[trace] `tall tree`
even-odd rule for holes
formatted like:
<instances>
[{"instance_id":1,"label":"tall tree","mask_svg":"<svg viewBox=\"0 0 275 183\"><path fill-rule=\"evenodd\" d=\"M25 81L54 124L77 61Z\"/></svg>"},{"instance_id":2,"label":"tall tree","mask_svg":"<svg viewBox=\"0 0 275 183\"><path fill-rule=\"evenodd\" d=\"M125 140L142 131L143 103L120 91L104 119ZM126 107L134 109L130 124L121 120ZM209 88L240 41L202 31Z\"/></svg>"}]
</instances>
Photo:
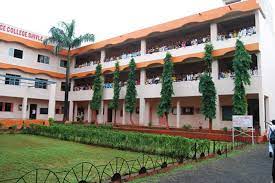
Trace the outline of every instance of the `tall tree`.
<instances>
[{"instance_id":1,"label":"tall tree","mask_svg":"<svg viewBox=\"0 0 275 183\"><path fill-rule=\"evenodd\" d=\"M96 115L97 111L99 111L101 107L102 98L103 92L103 85L102 72L102 68L101 64L98 64L96 68L95 79L94 78L93 90L93 94L92 99L90 103L90 106L93 111L93 115L94 119L93 120L97 126L98 123Z\"/></svg>"},{"instance_id":2,"label":"tall tree","mask_svg":"<svg viewBox=\"0 0 275 183\"><path fill-rule=\"evenodd\" d=\"M157 110L159 117L165 117L166 128L168 129L169 127L168 118L168 114L169 114L171 109L172 95L174 94L173 87L173 81L172 77L173 71L173 66L172 57L170 53L167 53L165 58L164 59L164 64L162 76L162 83L161 96L160 103Z\"/></svg>"},{"instance_id":3,"label":"tall tree","mask_svg":"<svg viewBox=\"0 0 275 183\"><path fill-rule=\"evenodd\" d=\"M201 100L201 110L206 119L209 119L209 129L212 130L212 120L217 117L216 116L216 88L211 76L212 71L211 67L213 59L212 53L213 51L213 47L210 43L205 46L204 60L206 67L205 65L205 70L203 74L201 75L200 80L199 87L199 91L202 95Z\"/></svg>"},{"instance_id":4,"label":"tall tree","mask_svg":"<svg viewBox=\"0 0 275 183\"><path fill-rule=\"evenodd\" d=\"M121 89L119 84L120 80L120 73L119 66L119 62L116 62L115 67L115 71L113 75L114 79L113 84L113 98L109 106L111 109L115 110L114 117L114 125L116 125L116 113L119 106L119 102L120 90Z\"/></svg>"},{"instance_id":5,"label":"tall tree","mask_svg":"<svg viewBox=\"0 0 275 183\"><path fill-rule=\"evenodd\" d=\"M134 125L133 118L132 120L132 115L135 110L136 106L136 99L137 95L136 86L136 64L134 58L132 58L129 65L130 71L128 77L127 83L127 87L125 99L125 110L130 113L130 121L132 125Z\"/></svg>"},{"instance_id":6,"label":"tall tree","mask_svg":"<svg viewBox=\"0 0 275 183\"><path fill-rule=\"evenodd\" d=\"M233 113L236 115L245 115L247 111L247 101L246 96L245 85L250 85L250 78L249 70L251 66L252 60L251 61L251 56L247 51L244 45L241 40L237 40L236 45L236 49L233 61L233 68L235 75L234 81L235 87L234 86L233 106Z\"/></svg>"},{"instance_id":7,"label":"tall tree","mask_svg":"<svg viewBox=\"0 0 275 183\"><path fill-rule=\"evenodd\" d=\"M54 46L54 50L53 50L56 55L63 49L65 49L67 53L66 77L65 92L64 107L64 111L63 122L68 121L69 115L69 103L68 99L69 91L70 69L71 55L71 50L75 48L80 46L82 43L87 42L93 42L94 40L94 35L89 33L76 37L75 34L75 22L73 19L70 23L62 22L56 27L52 27L49 32L50 36L42 41L46 45L50 44Z\"/></svg>"}]
</instances>

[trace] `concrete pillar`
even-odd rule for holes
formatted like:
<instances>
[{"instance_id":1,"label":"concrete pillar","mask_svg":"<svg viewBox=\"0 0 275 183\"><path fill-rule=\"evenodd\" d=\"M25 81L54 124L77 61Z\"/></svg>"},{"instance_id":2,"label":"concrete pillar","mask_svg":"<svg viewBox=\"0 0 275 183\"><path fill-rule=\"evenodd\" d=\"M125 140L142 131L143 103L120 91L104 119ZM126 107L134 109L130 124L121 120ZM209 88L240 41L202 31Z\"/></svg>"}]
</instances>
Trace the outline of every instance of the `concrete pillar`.
<instances>
[{"instance_id":1,"label":"concrete pillar","mask_svg":"<svg viewBox=\"0 0 275 183\"><path fill-rule=\"evenodd\" d=\"M146 109L145 100L144 98L140 98L139 101L140 101L139 104L139 125L141 126L145 125L146 121L145 123L145 111Z\"/></svg>"},{"instance_id":2,"label":"concrete pillar","mask_svg":"<svg viewBox=\"0 0 275 183\"><path fill-rule=\"evenodd\" d=\"M75 101L74 108L74 121L77 121L78 107L77 101L76 103Z\"/></svg>"},{"instance_id":3,"label":"concrete pillar","mask_svg":"<svg viewBox=\"0 0 275 183\"><path fill-rule=\"evenodd\" d=\"M125 105L125 101L123 101L123 114L122 121L122 125L125 125L126 123L126 116Z\"/></svg>"},{"instance_id":4,"label":"concrete pillar","mask_svg":"<svg viewBox=\"0 0 275 183\"><path fill-rule=\"evenodd\" d=\"M180 124L181 110L180 102L178 99L177 104L177 114L176 118L177 116L176 121L176 127L179 128L180 128Z\"/></svg>"},{"instance_id":5,"label":"concrete pillar","mask_svg":"<svg viewBox=\"0 0 275 183\"><path fill-rule=\"evenodd\" d=\"M22 118L23 120L27 119L27 104L28 98L26 97L24 97L22 103Z\"/></svg>"},{"instance_id":6,"label":"concrete pillar","mask_svg":"<svg viewBox=\"0 0 275 183\"><path fill-rule=\"evenodd\" d=\"M55 116L55 111L56 99L55 101L56 95L56 83L53 83L49 85L49 97L48 112L48 118L54 118Z\"/></svg>"},{"instance_id":7,"label":"concrete pillar","mask_svg":"<svg viewBox=\"0 0 275 183\"><path fill-rule=\"evenodd\" d=\"M141 55L145 55L146 53L146 40L141 40Z\"/></svg>"},{"instance_id":8,"label":"concrete pillar","mask_svg":"<svg viewBox=\"0 0 275 183\"><path fill-rule=\"evenodd\" d=\"M103 124L104 122L104 113L103 115L104 109L103 111L104 107L104 102L102 99L101 103L101 107L99 111L99 115L97 116L98 122L99 124Z\"/></svg>"},{"instance_id":9,"label":"concrete pillar","mask_svg":"<svg viewBox=\"0 0 275 183\"><path fill-rule=\"evenodd\" d=\"M101 49L101 53L100 62L101 64L104 63L106 56L106 52L104 48L102 51Z\"/></svg>"},{"instance_id":10,"label":"concrete pillar","mask_svg":"<svg viewBox=\"0 0 275 183\"><path fill-rule=\"evenodd\" d=\"M146 71L144 68L140 70L140 85L143 86L145 85L146 77Z\"/></svg>"},{"instance_id":11,"label":"concrete pillar","mask_svg":"<svg viewBox=\"0 0 275 183\"><path fill-rule=\"evenodd\" d=\"M256 11L255 16L255 21L256 33L259 37L260 33L260 16L259 12L261 11ZM275 29L271 26L273 25L270 25L271 30Z\"/></svg>"},{"instance_id":12,"label":"concrete pillar","mask_svg":"<svg viewBox=\"0 0 275 183\"><path fill-rule=\"evenodd\" d=\"M108 120L108 103L104 103L104 116L103 120L104 118L104 123L110 122Z\"/></svg>"},{"instance_id":13,"label":"concrete pillar","mask_svg":"<svg viewBox=\"0 0 275 183\"><path fill-rule=\"evenodd\" d=\"M149 101L145 101L145 120L143 125L146 126L148 126L150 121L149 114L150 116L150 102Z\"/></svg>"},{"instance_id":14,"label":"concrete pillar","mask_svg":"<svg viewBox=\"0 0 275 183\"><path fill-rule=\"evenodd\" d=\"M218 29L218 27L216 23L212 23L210 26L210 30L211 40L212 43L217 41Z\"/></svg>"},{"instance_id":15,"label":"concrete pillar","mask_svg":"<svg viewBox=\"0 0 275 183\"><path fill-rule=\"evenodd\" d=\"M260 91L259 96L259 117L260 131L261 135L264 135L266 129L265 126L266 126L265 123L265 101L264 96Z\"/></svg>"},{"instance_id":16,"label":"concrete pillar","mask_svg":"<svg viewBox=\"0 0 275 183\"><path fill-rule=\"evenodd\" d=\"M214 60L212 63L212 77L214 82L218 80L219 73L219 69L218 60Z\"/></svg>"},{"instance_id":17,"label":"concrete pillar","mask_svg":"<svg viewBox=\"0 0 275 183\"><path fill-rule=\"evenodd\" d=\"M91 123L92 119L91 116L92 118L92 112L90 106L90 102L88 102L87 109L87 122L90 123Z\"/></svg>"},{"instance_id":18,"label":"concrete pillar","mask_svg":"<svg viewBox=\"0 0 275 183\"><path fill-rule=\"evenodd\" d=\"M73 113L74 109L73 111L74 104L73 106L74 102L72 101L70 101L69 106L69 121L72 122L73 121L73 117L74 115Z\"/></svg>"},{"instance_id":19,"label":"concrete pillar","mask_svg":"<svg viewBox=\"0 0 275 183\"><path fill-rule=\"evenodd\" d=\"M220 108L221 110L219 95L217 95L216 106L216 118L212 120L212 126L213 130L221 130L219 129L223 127L220 126L221 118L221 113Z\"/></svg>"},{"instance_id":20,"label":"concrete pillar","mask_svg":"<svg viewBox=\"0 0 275 183\"><path fill-rule=\"evenodd\" d=\"M71 79L71 84L70 91L73 91L74 86L75 82L75 80L73 79ZM69 92L69 94L70 94L70 93Z\"/></svg>"}]
</instances>

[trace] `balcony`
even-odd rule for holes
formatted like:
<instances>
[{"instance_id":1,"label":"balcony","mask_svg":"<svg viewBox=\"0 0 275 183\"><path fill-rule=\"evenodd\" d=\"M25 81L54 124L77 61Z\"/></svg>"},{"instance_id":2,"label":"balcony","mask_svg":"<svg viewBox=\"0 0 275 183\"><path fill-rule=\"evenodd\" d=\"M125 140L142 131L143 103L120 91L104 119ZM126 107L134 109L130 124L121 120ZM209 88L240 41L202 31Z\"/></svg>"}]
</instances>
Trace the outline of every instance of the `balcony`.
<instances>
[{"instance_id":1,"label":"balcony","mask_svg":"<svg viewBox=\"0 0 275 183\"><path fill-rule=\"evenodd\" d=\"M38 80L36 79L24 78L18 75L10 75L6 74L8 75L0 75L1 96L14 97L22 98L25 97L36 99L49 100L50 96L50 92L49 85L54 83L55 82ZM56 92L56 99L59 100L61 99L59 98L63 98L62 100L64 100L64 95L62 92Z\"/></svg>"}]
</instances>

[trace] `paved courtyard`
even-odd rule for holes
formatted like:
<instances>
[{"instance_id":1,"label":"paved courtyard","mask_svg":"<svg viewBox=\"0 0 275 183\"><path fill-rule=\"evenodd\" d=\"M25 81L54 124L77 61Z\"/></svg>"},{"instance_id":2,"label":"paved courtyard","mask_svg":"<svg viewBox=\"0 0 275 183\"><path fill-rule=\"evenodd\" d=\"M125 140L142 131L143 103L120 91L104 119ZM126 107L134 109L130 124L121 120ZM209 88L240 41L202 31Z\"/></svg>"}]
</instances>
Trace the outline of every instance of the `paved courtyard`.
<instances>
[{"instance_id":1,"label":"paved courtyard","mask_svg":"<svg viewBox=\"0 0 275 183\"><path fill-rule=\"evenodd\" d=\"M248 150L244 153L233 155L232 157L220 159L216 161L212 161L203 164L191 170L180 170L160 178L160 182L167 183L230 183L270 183L272 178L271 173L272 163L272 159L268 157L266 150L267 150L266 145L257 145L256 147Z\"/></svg>"}]
</instances>

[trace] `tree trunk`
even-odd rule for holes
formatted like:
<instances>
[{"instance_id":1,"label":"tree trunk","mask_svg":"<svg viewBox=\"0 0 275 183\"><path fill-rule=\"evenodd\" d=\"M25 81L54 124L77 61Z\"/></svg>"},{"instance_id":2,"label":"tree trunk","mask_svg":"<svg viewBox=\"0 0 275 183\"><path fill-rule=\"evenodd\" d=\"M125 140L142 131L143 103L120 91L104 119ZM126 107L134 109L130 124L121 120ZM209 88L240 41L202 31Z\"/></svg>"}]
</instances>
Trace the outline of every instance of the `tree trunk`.
<instances>
[{"instance_id":1,"label":"tree trunk","mask_svg":"<svg viewBox=\"0 0 275 183\"><path fill-rule=\"evenodd\" d=\"M64 122L68 121L69 113L69 103L68 99L69 93L69 88L70 72L70 62L71 58L70 53L70 49L69 47L67 54L67 60L66 75L65 91L64 107L64 109L63 122Z\"/></svg>"},{"instance_id":2,"label":"tree trunk","mask_svg":"<svg viewBox=\"0 0 275 183\"><path fill-rule=\"evenodd\" d=\"M168 113L165 113L165 117L166 129L167 129L171 128L169 127L168 118Z\"/></svg>"},{"instance_id":3,"label":"tree trunk","mask_svg":"<svg viewBox=\"0 0 275 183\"><path fill-rule=\"evenodd\" d=\"M114 109L114 126L116 126L116 109Z\"/></svg>"},{"instance_id":4,"label":"tree trunk","mask_svg":"<svg viewBox=\"0 0 275 183\"><path fill-rule=\"evenodd\" d=\"M92 122L94 122L97 127L98 123L97 118L96 110L93 110L93 112L92 119L93 117Z\"/></svg>"},{"instance_id":5,"label":"tree trunk","mask_svg":"<svg viewBox=\"0 0 275 183\"><path fill-rule=\"evenodd\" d=\"M209 130L212 130L212 119L209 119Z\"/></svg>"},{"instance_id":6,"label":"tree trunk","mask_svg":"<svg viewBox=\"0 0 275 183\"><path fill-rule=\"evenodd\" d=\"M132 127L134 124L132 117L132 113L130 113L130 120Z\"/></svg>"}]
</instances>

